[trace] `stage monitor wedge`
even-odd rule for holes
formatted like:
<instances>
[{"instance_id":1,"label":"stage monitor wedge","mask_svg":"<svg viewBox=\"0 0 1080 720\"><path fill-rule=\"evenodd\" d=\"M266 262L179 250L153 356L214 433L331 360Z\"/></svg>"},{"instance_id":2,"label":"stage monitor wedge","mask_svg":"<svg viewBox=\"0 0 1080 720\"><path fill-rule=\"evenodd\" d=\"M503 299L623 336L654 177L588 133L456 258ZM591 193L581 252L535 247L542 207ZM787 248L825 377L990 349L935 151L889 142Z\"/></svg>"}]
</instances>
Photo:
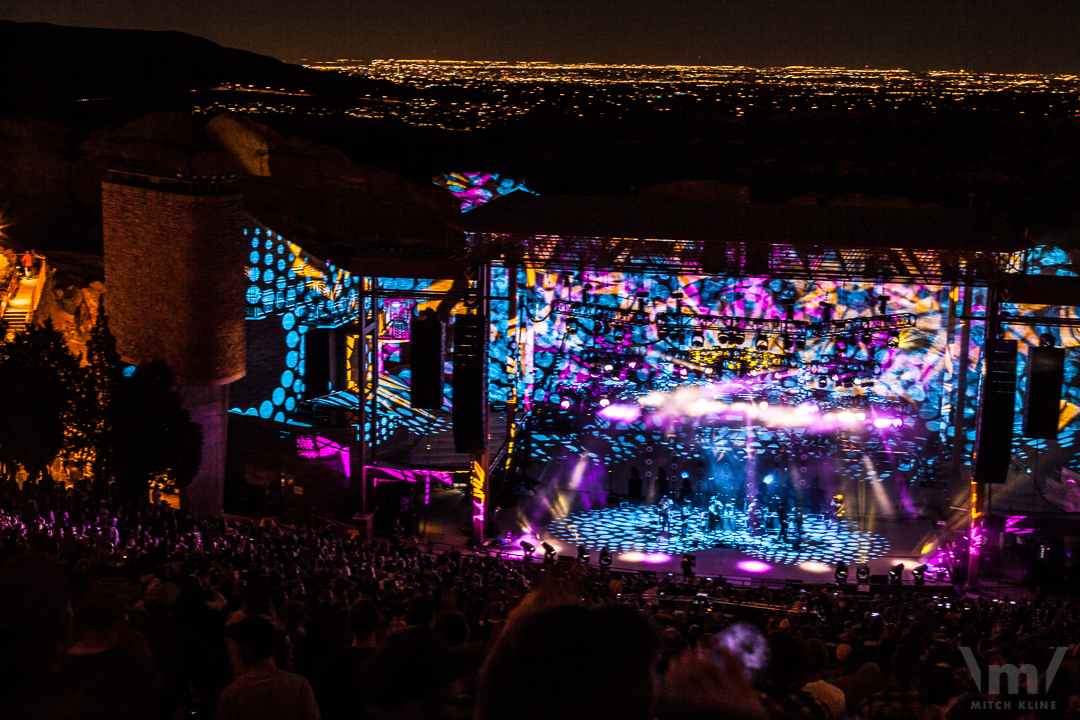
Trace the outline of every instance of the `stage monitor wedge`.
<instances>
[{"instance_id":1,"label":"stage monitor wedge","mask_svg":"<svg viewBox=\"0 0 1080 720\"><path fill-rule=\"evenodd\" d=\"M444 325L432 312L427 311L412 317L410 331L410 407L422 409L441 409L443 400L443 380L445 337Z\"/></svg>"},{"instance_id":2,"label":"stage monitor wedge","mask_svg":"<svg viewBox=\"0 0 1080 720\"><path fill-rule=\"evenodd\" d=\"M973 482L1004 484L1011 461L1016 385L1017 353L1017 341L991 338L984 343L985 365L982 391L977 416L977 427L973 463Z\"/></svg>"},{"instance_id":3,"label":"stage monitor wedge","mask_svg":"<svg viewBox=\"0 0 1080 720\"><path fill-rule=\"evenodd\" d=\"M454 326L452 386L452 420L455 450L459 453L483 452L487 447L487 341L488 325L486 317L481 315L456 315Z\"/></svg>"},{"instance_id":4,"label":"stage monitor wedge","mask_svg":"<svg viewBox=\"0 0 1080 720\"><path fill-rule=\"evenodd\" d=\"M1028 361L1028 389L1024 412L1024 437L1040 439L1056 439L1058 435L1064 373L1065 349L1053 347L1034 347L1029 350Z\"/></svg>"}]
</instances>

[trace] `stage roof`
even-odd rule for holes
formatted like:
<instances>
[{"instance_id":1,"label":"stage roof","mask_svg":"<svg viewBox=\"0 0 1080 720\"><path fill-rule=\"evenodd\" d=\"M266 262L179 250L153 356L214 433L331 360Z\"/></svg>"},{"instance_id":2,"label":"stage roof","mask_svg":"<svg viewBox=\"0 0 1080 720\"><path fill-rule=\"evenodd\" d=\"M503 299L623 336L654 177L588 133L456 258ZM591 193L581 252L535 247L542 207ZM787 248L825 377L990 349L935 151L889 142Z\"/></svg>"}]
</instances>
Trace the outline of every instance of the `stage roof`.
<instances>
[{"instance_id":1,"label":"stage roof","mask_svg":"<svg viewBox=\"0 0 1080 720\"><path fill-rule=\"evenodd\" d=\"M629 238L821 246L840 248L896 248L993 252L1013 252L1026 246L1024 237L980 212L939 209L704 202L680 198L631 196L609 197L587 197L558 195L536 196L517 192L465 214L452 224L460 230L471 233L570 237Z\"/></svg>"}]
</instances>

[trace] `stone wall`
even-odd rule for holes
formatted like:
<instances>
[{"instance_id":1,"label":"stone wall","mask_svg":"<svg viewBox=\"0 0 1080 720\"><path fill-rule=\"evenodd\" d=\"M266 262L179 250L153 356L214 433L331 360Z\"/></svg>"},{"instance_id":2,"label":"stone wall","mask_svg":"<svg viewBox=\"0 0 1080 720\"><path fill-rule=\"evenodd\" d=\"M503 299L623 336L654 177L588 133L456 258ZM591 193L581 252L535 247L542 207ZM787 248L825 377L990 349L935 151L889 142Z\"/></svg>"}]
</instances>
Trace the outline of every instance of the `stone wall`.
<instances>
[{"instance_id":1,"label":"stone wall","mask_svg":"<svg viewBox=\"0 0 1080 720\"><path fill-rule=\"evenodd\" d=\"M242 236L243 196L239 194L190 195L107 182L102 190L105 255L105 279L109 294L108 309L110 324L123 360L137 365L163 360L183 384L216 385L231 383L245 374L244 282L245 246Z\"/></svg>"},{"instance_id":2,"label":"stone wall","mask_svg":"<svg viewBox=\"0 0 1080 720\"><path fill-rule=\"evenodd\" d=\"M180 386L180 394L183 407L189 411L192 420L202 426L203 439L202 460L198 474L189 485L181 490L181 505L184 510L200 517L216 517L222 515L227 451L227 442L229 389L226 385L208 386L188 386Z\"/></svg>"}]
</instances>

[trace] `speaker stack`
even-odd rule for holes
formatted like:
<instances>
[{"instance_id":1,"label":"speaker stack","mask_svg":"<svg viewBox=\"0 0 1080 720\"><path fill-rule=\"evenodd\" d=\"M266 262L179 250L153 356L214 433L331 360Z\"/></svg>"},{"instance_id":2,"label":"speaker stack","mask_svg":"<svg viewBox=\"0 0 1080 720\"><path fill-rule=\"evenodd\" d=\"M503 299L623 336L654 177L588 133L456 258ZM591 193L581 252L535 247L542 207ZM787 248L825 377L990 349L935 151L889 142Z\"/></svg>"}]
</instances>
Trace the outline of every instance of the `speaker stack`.
<instances>
[{"instance_id":1,"label":"speaker stack","mask_svg":"<svg viewBox=\"0 0 1080 720\"><path fill-rule=\"evenodd\" d=\"M982 391L977 420L977 430L974 457L973 481L981 483L1004 483L1010 466L1016 385L1017 341L1001 339L988 339L984 345L985 368Z\"/></svg>"},{"instance_id":2,"label":"speaker stack","mask_svg":"<svg viewBox=\"0 0 1080 720\"><path fill-rule=\"evenodd\" d=\"M459 453L483 452L487 446L487 351L486 336L488 327L485 315L456 315L454 330L452 386L452 417L455 451Z\"/></svg>"},{"instance_id":3,"label":"speaker stack","mask_svg":"<svg viewBox=\"0 0 1080 720\"><path fill-rule=\"evenodd\" d=\"M1046 439L1057 439L1064 372L1065 350L1062 348L1050 347L1035 347L1030 350L1028 357L1028 390L1024 416L1024 435L1029 438Z\"/></svg>"},{"instance_id":4,"label":"speaker stack","mask_svg":"<svg viewBox=\"0 0 1080 720\"><path fill-rule=\"evenodd\" d=\"M418 316L412 317L410 325L410 366L411 372L410 391L410 406L414 408L427 409L438 409L442 408L443 392L444 338L444 325L432 312L426 311Z\"/></svg>"}]
</instances>

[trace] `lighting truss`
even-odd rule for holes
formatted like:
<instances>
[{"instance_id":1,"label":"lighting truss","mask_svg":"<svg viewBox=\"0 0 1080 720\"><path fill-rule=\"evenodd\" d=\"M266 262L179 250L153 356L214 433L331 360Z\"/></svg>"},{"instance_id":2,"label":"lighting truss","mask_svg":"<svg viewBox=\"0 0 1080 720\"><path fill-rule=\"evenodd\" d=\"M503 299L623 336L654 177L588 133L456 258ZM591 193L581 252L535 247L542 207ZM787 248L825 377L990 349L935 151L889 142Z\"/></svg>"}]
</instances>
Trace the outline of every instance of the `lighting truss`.
<instances>
[{"instance_id":1,"label":"lighting truss","mask_svg":"<svg viewBox=\"0 0 1080 720\"><path fill-rule=\"evenodd\" d=\"M601 305L577 301L557 300L552 303L552 313L569 318L597 320L613 325L628 325L643 326L654 322L666 332L681 331L718 331L753 332L772 335L787 335L793 337L815 337L822 338L848 334L884 332L914 327L916 320L915 314L891 314L868 317L857 317L826 322L812 322L800 320L721 316L682 312L663 312L651 313L641 298L637 298L637 307Z\"/></svg>"},{"instance_id":2,"label":"lighting truss","mask_svg":"<svg viewBox=\"0 0 1080 720\"><path fill-rule=\"evenodd\" d=\"M704 366L722 368L726 370L738 370L742 368L750 368L767 371L777 369L794 367L801 364L799 357L793 354L784 354L735 348L712 348L708 349L691 349L688 354L692 362Z\"/></svg>"},{"instance_id":3,"label":"lighting truss","mask_svg":"<svg viewBox=\"0 0 1080 720\"><path fill-rule=\"evenodd\" d=\"M601 305L575 301L555 300L550 307L553 314L582 319L600 320L607 323L644 325L650 322L647 315L642 311L629 308Z\"/></svg>"},{"instance_id":4,"label":"lighting truss","mask_svg":"<svg viewBox=\"0 0 1080 720\"><path fill-rule=\"evenodd\" d=\"M914 314L890 314L868 317L857 317L825 323L806 323L807 327L811 333L817 336L831 336L841 334L868 332L872 333L914 327L916 319Z\"/></svg>"},{"instance_id":5,"label":"lighting truss","mask_svg":"<svg viewBox=\"0 0 1080 720\"><path fill-rule=\"evenodd\" d=\"M900 247L885 248L830 247L797 243L760 243L737 241L715 241L537 235L466 231L470 258L477 262L515 262L527 267L561 271L572 271L587 268L626 273L689 275L717 275L856 282L865 281L931 284L963 283L982 286L992 284L1003 274L1023 272L1023 253Z\"/></svg>"}]
</instances>

